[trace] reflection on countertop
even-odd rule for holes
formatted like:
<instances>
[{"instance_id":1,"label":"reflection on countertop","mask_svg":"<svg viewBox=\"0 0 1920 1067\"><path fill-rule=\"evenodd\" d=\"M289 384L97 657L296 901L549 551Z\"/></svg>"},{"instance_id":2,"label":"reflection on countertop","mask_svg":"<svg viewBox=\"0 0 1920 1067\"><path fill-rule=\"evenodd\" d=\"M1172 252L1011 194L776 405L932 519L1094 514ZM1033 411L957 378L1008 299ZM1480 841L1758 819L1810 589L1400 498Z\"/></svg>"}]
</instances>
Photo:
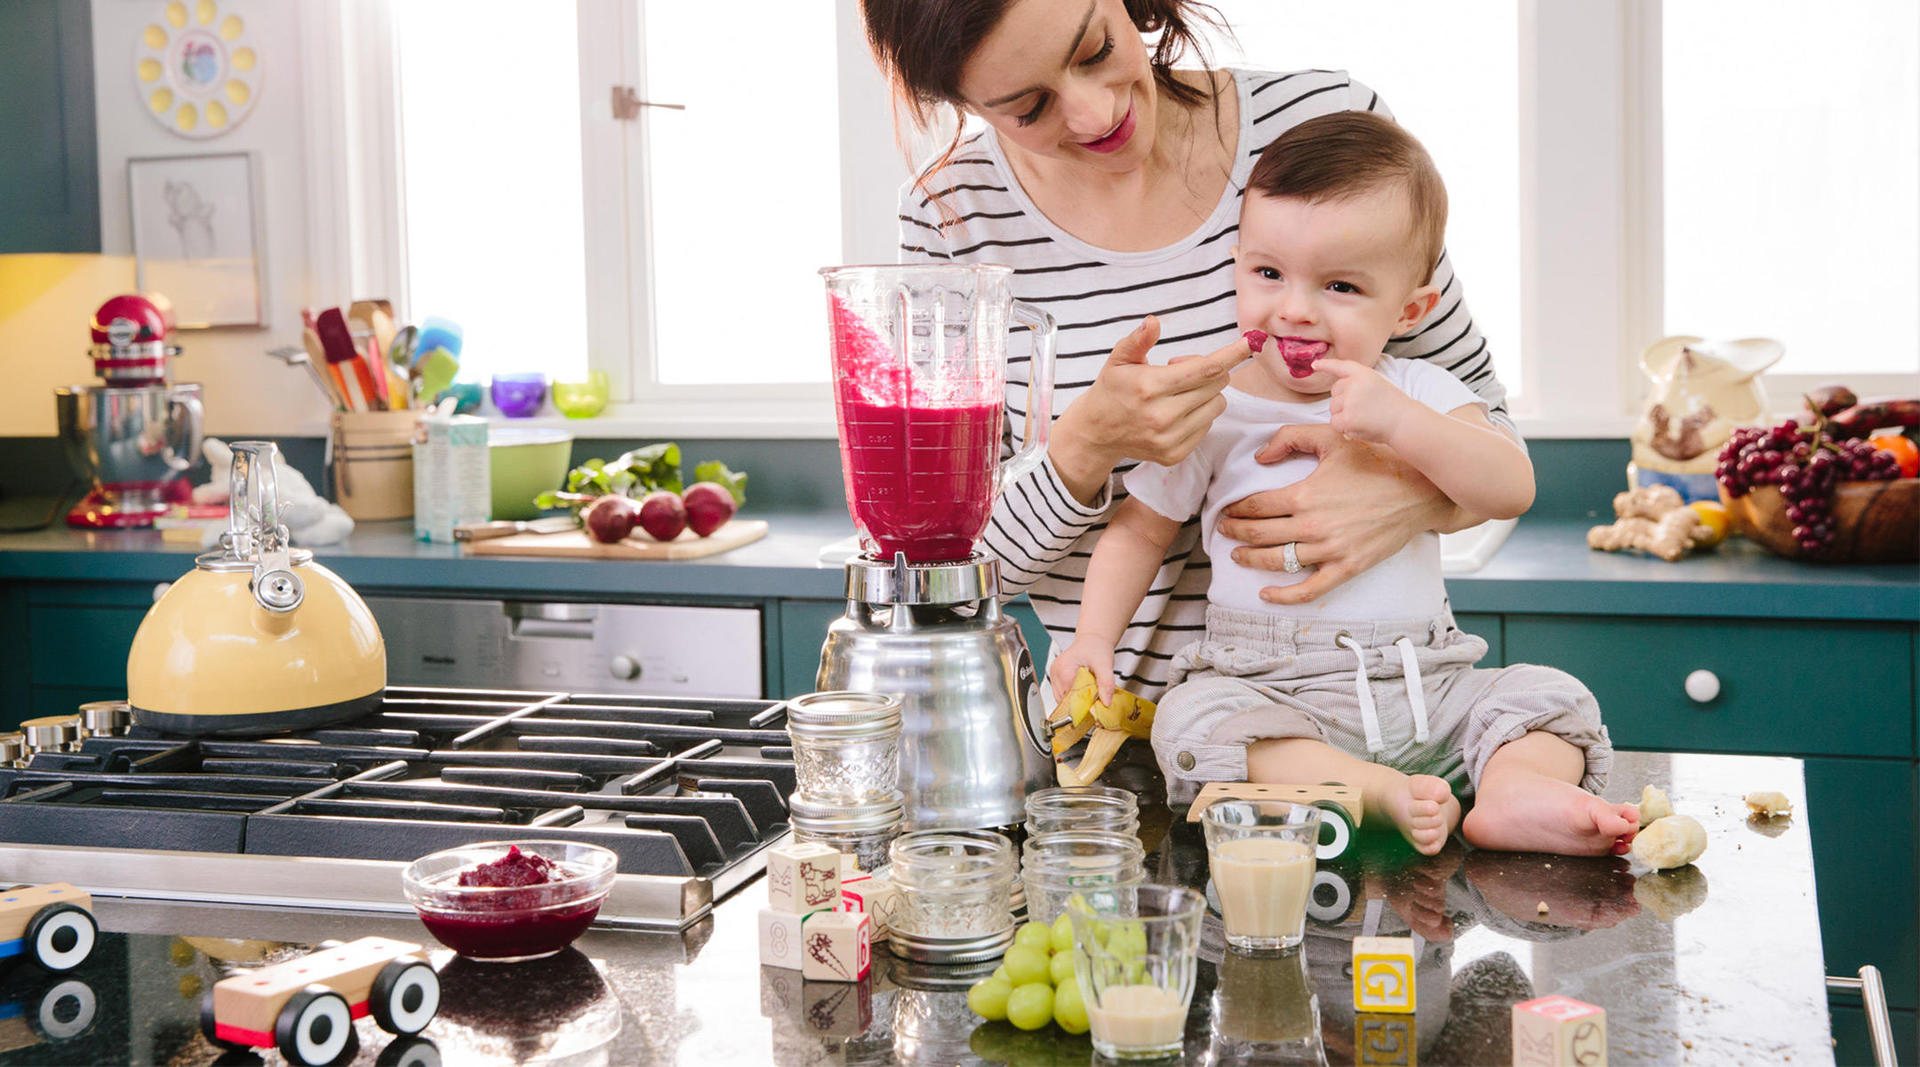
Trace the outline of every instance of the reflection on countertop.
<instances>
[{"instance_id":1,"label":"reflection on countertop","mask_svg":"<svg viewBox=\"0 0 1920 1067\"><path fill-rule=\"evenodd\" d=\"M1209 918L1187 1032L1187 1062L1345 1062L1411 1048L1421 1063L1507 1063L1510 1005L1553 992L1604 1006L1617 1062L1713 1064L1832 1061L1816 909L1800 763L1792 759L1619 753L1608 795L1631 798L1646 782L1666 786L1678 810L1706 824L1710 847L1695 867L1636 878L1626 861L1473 852L1457 844L1428 859L1374 836L1358 852L1320 867L1307 944L1287 956L1249 957L1226 953L1217 919ZM21 964L0 977L0 1063L212 1063L222 1054L198 1036L198 996L228 970L277 958L304 944L376 934L427 943L443 978L443 1009L424 1034L445 1064L545 1063L650 1065L1086 1063L1087 1038L979 1024L964 1004L975 970L910 965L876 951L874 973L858 984L820 983L758 964L754 913L764 900L756 883L680 935L593 929L562 955L519 965L485 965L452 958L409 917L99 900L104 937L91 962L60 978ZM1354 1013L1349 965L1351 938L1366 934L1410 935L1416 943L1417 1013L1398 1017ZM1205 885L1204 848L1194 827L1152 808L1142 814L1153 878ZM357 1064L389 1064L418 1049L360 1020ZM1753 827L1739 798L1752 789L1780 789L1795 803L1793 817ZM219 1062L261 1062L248 1052Z\"/></svg>"}]
</instances>

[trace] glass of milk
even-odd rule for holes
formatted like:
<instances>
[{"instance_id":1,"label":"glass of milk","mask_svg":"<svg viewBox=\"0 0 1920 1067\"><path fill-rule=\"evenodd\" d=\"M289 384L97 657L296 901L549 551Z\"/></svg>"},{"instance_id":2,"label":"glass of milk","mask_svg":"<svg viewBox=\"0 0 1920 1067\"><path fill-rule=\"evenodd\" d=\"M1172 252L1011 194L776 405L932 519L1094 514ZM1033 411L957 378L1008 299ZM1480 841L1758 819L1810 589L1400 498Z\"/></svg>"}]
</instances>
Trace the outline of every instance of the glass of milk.
<instances>
[{"instance_id":1,"label":"glass of milk","mask_svg":"<svg viewBox=\"0 0 1920 1067\"><path fill-rule=\"evenodd\" d=\"M1188 1009L1193 993L1201 923L1206 907L1203 895L1185 887L1146 884L1090 888L1075 894L1066 907L1073 927L1075 975L1091 1027L1092 1044L1099 1055L1114 1059L1157 1059L1181 1053Z\"/></svg>"},{"instance_id":2,"label":"glass of milk","mask_svg":"<svg viewBox=\"0 0 1920 1067\"><path fill-rule=\"evenodd\" d=\"M1207 807L1202 816L1211 877L1220 905L1227 941L1235 951L1266 951L1290 949L1301 943L1307 906L1311 893L1322 812L1316 807L1277 800L1222 800Z\"/></svg>"}]
</instances>

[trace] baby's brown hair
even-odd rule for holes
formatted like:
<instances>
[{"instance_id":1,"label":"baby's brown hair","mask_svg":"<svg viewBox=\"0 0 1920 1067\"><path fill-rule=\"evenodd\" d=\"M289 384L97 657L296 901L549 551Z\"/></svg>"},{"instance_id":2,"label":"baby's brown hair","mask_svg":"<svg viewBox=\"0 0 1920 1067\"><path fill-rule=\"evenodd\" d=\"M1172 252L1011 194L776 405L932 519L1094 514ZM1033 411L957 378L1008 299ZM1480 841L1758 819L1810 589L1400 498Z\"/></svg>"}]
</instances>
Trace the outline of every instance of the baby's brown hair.
<instances>
[{"instance_id":1,"label":"baby's brown hair","mask_svg":"<svg viewBox=\"0 0 1920 1067\"><path fill-rule=\"evenodd\" d=\"M1249 179L1249 192L1271 197L1297 197L1313 204L1357 195L1394 182L1406 189L1412 221L1411 243L1418 259L1418 284L1428 283L1443 251L1448 197L1437 168L1421 143L1391 119L1369 111L1342 111L1306 120L1287 130L1262 150Z\"/></svg>"}]
</instances>

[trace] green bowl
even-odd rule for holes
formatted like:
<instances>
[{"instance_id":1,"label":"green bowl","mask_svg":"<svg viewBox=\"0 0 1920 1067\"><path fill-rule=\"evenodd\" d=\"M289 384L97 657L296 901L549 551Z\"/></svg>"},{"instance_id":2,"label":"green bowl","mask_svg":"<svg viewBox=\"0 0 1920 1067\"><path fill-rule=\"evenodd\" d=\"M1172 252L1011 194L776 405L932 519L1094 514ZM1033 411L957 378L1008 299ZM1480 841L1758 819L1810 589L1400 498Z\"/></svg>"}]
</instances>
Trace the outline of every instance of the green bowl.
<instances>
[{"instance_id":1,"label":"green bowl","mask_svg":"<svg viewBox=\"0 0 1920 1067\"><path fill-rule=\"evenodd\" d=\"M542 513L532 502L540 492L563 488L569 468L573 438L572 432L560 429L496 427L489 428L489 460L491 487L491 518L498 520L520 520L536 518Z\"/></svg>"}]
</instances>

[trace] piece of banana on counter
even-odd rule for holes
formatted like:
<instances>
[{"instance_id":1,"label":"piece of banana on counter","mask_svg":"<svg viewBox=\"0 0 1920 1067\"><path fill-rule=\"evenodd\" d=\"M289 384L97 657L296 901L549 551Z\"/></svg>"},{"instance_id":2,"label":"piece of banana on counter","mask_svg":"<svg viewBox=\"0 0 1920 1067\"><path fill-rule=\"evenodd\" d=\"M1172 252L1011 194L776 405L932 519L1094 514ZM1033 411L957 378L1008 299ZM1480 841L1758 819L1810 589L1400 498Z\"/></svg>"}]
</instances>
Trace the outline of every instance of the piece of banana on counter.
<instances>
[{"instance_id":1,"label":"piece of banana on counter","mask_svg":"<svg viewBox=\"0 0 1920 1067\"><path fill-rule=\"evenodd\" d=\"M1156 704L1123 689L1116 689L1111 704L1098 701L1098 685L1090 670L1081 668L1065 698L1058 703L1048 721L1053 727L1051 745L1056 761L1058 779L1063 786L1091 785L1104 771L1124 741L1131 737L1145 740L1150 737ZM1090 734L1086 751L1078 766L1069 766L1064 759L1065 752Z\"/></svg>"}]
</instances>

